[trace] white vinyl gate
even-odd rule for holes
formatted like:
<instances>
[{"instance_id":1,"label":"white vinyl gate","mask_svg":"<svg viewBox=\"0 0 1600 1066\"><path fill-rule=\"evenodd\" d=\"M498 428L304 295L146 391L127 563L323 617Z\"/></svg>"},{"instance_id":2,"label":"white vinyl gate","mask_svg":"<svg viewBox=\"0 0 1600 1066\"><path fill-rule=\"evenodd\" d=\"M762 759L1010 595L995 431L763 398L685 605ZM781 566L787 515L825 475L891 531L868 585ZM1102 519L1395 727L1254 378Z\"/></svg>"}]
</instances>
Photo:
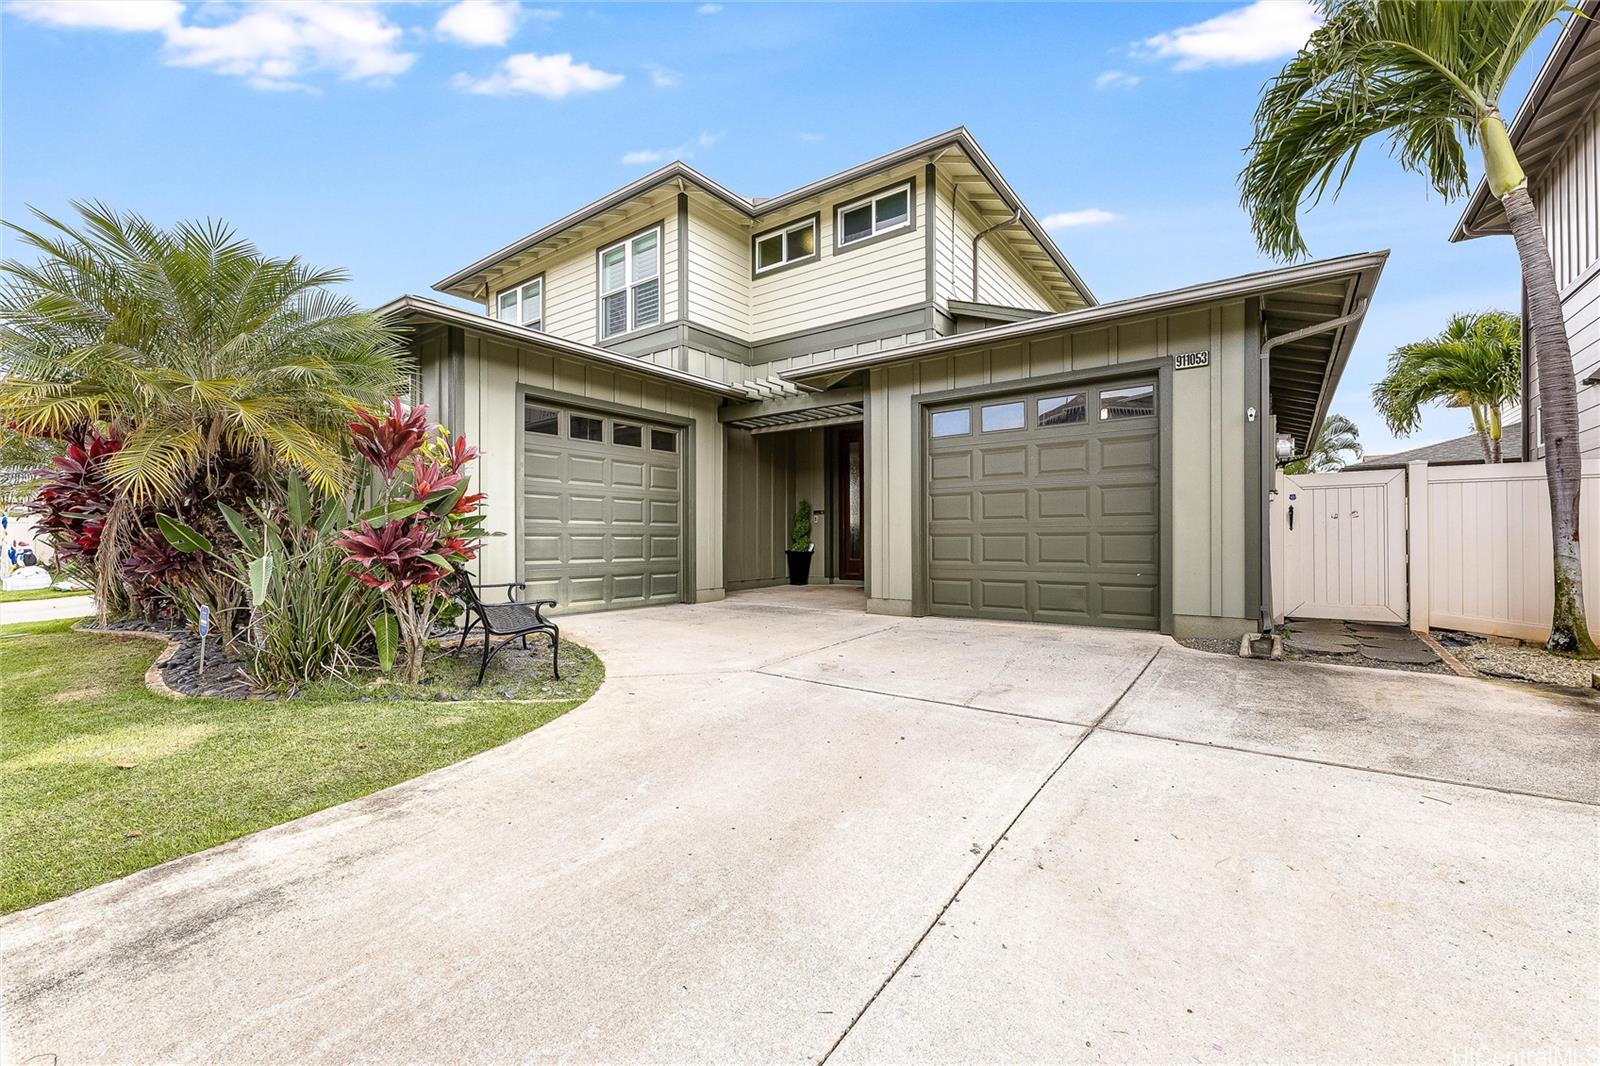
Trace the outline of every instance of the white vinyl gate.
<instances>
[{"instance_id":1,"label":"white vinyl gate","mask_svg":"<svg viewBox=\"0 0 1600 1066\"><path fill-rule=\"evenodd\" d=\"M1294 476L1279 474L1277 496L1273 503L1275 549L1274 600L1283 618L1326 618L1403 624L1408 621L1406 470L1393 469Z\"/></svg>"}]
</instances>

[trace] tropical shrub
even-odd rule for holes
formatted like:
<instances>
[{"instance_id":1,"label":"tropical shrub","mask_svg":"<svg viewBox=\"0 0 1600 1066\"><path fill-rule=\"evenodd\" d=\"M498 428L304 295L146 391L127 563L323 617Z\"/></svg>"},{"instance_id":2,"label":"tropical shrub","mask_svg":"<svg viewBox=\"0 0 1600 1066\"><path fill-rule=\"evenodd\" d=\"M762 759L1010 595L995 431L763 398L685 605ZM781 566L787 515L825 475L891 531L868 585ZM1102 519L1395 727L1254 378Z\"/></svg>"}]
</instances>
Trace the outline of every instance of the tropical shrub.
<instances>
[{"instance_id":1,"label":"tropical shrub","mask_svg":"<svg viewBox=\"0 0 1600 1066\"><path fill-rule=\"evenodd\" d=\"M228 556L233 534L218 525L218 499L239 509L276 491L281 473L294 470L325 496L343 491L352 479L346 426L352 404L377 403L400 387L407 375L398 338L387 326L329 288L347 279L343 272L313 269L296 258L269 258L220 223L181 223L169 229L95 204L76 204L81 221L72 225L39 213L35 228L5 224L38 261L0 263L0 423L9 427L7 437L66 441L97 433L119 442L101 466L109 497L92 557L102 612L123 602L111 594L134 547L142 543L138 573L157 561L159 533L145 517L159 509L197 530L219 549L204 555L207 568Z\"/></svg>"},{"instance_id":2,"label":"tropical shrub","mask_svg":"<svg viewBox=\"0 0 1600 1066\"><path fill-rule=\"evenodd\" d=\"M381 596L388 610L374 621L373 630L380 662L386 670L399 652L403 652L404 677L412 683L422 678L428 635L443 605L448 602L455 568L476 557L483 519L475 510L482 494L469 494L465 468L479 453L462 438L453 438L440 426L427 436L426 405L406 410L396 398L384 416L360 409L350 427L356 449L382 481L380 503L362 515L337 541L356 580Z\"/></svg>"}]
</instances>

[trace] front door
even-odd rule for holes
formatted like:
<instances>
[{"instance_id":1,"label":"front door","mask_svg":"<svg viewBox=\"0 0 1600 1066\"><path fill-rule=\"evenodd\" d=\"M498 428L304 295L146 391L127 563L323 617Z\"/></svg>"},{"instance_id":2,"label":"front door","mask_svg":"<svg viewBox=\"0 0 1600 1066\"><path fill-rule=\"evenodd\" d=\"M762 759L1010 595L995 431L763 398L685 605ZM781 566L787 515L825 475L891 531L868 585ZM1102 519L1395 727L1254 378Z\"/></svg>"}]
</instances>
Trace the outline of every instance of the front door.
<instances>
[{"instance_id":1,"label":"front door","mask_svg":"<svg viewBox=\"0 0 1600 1066\"><path fill-rule=\"evenodd\" d=\"M858 424L838 428L835 438L836 467L834 512L837 517L837 557L836 578L842 581L862 581L864 574L864 463L862 426Z\"/></svg>"}]
</instances>

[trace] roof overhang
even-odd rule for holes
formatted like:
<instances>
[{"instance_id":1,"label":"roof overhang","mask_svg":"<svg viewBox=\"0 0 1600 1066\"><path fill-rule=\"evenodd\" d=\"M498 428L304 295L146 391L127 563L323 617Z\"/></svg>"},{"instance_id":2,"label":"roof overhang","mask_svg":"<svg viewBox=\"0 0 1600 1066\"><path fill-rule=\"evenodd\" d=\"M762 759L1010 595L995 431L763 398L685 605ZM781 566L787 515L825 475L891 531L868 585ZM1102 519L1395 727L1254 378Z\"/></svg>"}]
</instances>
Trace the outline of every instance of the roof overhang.
<instances>
[{"instance_id":1,"label":"roof overhang","mask_svg":"<svg viewBox=\"0 0 1600 1066\"><path fill-rule=\"evenodd\" d=\"M1018 220L1086 305L1094 305L1096 298L1050 236L1008 184L967 129L959 127L838 172L775 197L755 198L740 196L679 160L668 164L482 258L432 285L435 290L468 299L479 299L489 274L500 264L664 186L698 190L752 222L782 212L795 205L868 176L922 158L933 159L953 149L962 152L1009 210L1018 213Z\"/></svg>"},{"instance_id":2,"label":"roof overhang","mask_svg":"<svg viewBox=\"0 0 1600 1066\"><path fill-rule=\"evenodd\" d=\"M1265 340L1352 312L1372 296L1389 252L1381 251L1317 261L1031 319L784 372L783 377L803 386L828 387L859 372L932 355L950 354L1058 332L1079 330L1123 320L1173 312L1188 307L1255 297L1261 299ZM1293 434L1301 444L1316 437L1359 330L1360 321L1275 349L1271 356L1272 397L1281 432Z\"/></svg>"},{"instance_id":3,"label":"roof overhang","mask_svg":"<svg viewBox=\"0 0 1600 1066\"><path fill-rule=\"evenodd\" d=\"M1569 18L1510 126L1510 138L1521 165L1531 184L1549 167L1600 94L1600 0L1582 0ZM1450 238L1452 242L1510 233L1501 202L1491 194L1485 181L1478 182Z\"/></svg>"},{"instance_id":4,"label":"roof overhang","mask_svg":"<svg viewBox=\"0 0 1600 1066\"><path fill-rule=\"evenodd\" d=\"M741 400L749 398L749 391L672 368L664 367L614 351L561 338L490 318L481 314L449 306L422 296L403 295L373 311L378 317L408 328L420 328L430 325L454 326L561 355L568 356L698 391Z\"/></svg>"}]
</instances>

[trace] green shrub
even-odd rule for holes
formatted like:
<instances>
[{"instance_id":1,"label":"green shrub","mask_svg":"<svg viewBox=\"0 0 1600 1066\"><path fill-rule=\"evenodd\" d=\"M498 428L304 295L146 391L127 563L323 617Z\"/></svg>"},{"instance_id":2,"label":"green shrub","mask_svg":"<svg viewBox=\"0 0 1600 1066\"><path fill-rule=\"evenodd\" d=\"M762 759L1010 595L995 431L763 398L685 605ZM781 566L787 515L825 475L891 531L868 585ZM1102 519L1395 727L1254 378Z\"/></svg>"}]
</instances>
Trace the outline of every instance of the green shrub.
<instances>
[{"instance_id":1,"label":"green shrub","mask_svg":"<svg viewBox=\"0 0 1600 1066\"><path fill-rule=\"evenodd\" d=\"M798 552L803 552L809 549L811 543L812 523L811 507L808 500L802 499L797 504L791 527L790 550Z\"/></svg>"}]
</instances>

